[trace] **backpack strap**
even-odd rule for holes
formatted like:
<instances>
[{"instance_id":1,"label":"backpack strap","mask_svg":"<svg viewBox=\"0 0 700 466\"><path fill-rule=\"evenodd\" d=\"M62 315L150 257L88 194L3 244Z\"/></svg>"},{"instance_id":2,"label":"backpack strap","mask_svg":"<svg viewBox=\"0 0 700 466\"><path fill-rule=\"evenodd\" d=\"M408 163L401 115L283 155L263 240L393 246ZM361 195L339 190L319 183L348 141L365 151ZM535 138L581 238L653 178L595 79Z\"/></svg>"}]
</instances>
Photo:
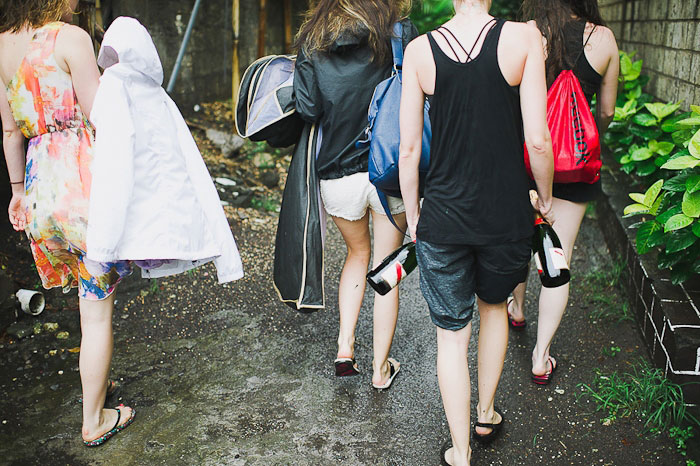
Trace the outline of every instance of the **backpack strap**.
<instances>
[{"instance_id":1,"label":"backpack strap","mask_svg":"<svg viewBox=\"0 0 700 466\"><path fill-rule=\"evenodd\" d=\"M399 73L402 68L403 58L403 43L402 45L403 28L401 22L395 22L393 29L393 34L391 38L391 44L393 57L394 73ZM391 212L386 194L380 190L375 188L377 192L380 202L387 216L394 227L400 232L405 235L405 232L400 229L396 223Z\"/></svg>"},{"instance_id":2,"label":"backpack strap","mask_svg":"<svg viewBox=\"0 0 700 466\"><path fill-rule=\"evenodd\" d=\"M392 215L390 207L388 203L387 195L380 190L376 189L381 204L384 209L386 215L394 227L401 233L408 238L409 236L406 231L402 230L397 224L395 220Z\"/></svg>"},{"instance_id":3,"label":"backpack strap","mask_svg":"<svg viewBox=\"0 0 700 466\"><path fill-rule=\"evenodd\" d=\"M401 22L395 22L393 29L393 33L391 39L391 43L393 58L393 62L395 71L399 71L402 67L403 59L403 47L402 43L403 29Z\"/></svg>"},{"instance_id":4,"label":"backpack strap","mask_svg":"<svg viewBox=\"0 0 700 466\"><path fill-rule=\"evenodd\" d=\"M588 43L593 33L596 30L597 26L595 24L592 30L589 34L581 49L574 62L573 63L572 70L574 66L575 67L578 62L583 54Z\"/></svg>"}]
</instances>

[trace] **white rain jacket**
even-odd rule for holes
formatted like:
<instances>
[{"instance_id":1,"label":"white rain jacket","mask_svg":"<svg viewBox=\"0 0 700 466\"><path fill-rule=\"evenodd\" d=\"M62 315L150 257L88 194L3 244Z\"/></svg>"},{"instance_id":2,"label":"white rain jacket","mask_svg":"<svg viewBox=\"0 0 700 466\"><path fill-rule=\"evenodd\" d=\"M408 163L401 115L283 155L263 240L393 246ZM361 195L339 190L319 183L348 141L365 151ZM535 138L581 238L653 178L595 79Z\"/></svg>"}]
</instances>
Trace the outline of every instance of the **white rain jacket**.
<instances>
[{"instance_id":1,"label":"white rain jacket","mask_svg":"<svg viewBox=\"0 0 700 466\"><path fill-rule=\"evenodd\" d=\"M156 48L148 32L135 18L121 17L114 21L105 34L97 62L105 69L92 107L91 120L96 128L95 156L92 166L92 180L87 238L87 258L99 262L122 260L148 261L167 260L161 264L156 262L143 269L143 277L157 277L179 273L214 259L220 284L243 277L241 259L215 187L199 151L176 105L162 88L163 70Z\"/></svg>"}]
</instances>

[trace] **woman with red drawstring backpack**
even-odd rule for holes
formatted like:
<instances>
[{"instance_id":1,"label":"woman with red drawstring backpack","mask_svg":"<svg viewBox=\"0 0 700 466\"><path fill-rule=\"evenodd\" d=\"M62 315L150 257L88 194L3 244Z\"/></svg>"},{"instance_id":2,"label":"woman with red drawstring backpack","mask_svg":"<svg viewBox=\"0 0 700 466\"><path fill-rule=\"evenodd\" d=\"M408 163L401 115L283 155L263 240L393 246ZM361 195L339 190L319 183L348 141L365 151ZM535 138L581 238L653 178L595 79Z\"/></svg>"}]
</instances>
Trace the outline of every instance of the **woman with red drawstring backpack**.
<instances>
[{"instance_id":1,"label":"woman with red drawstring backpack","mask_svg":"<svg viewBox=\"0 0 700 466\"><path fill-rule=\"evenodd\" d=\"M550 88L562 72L570 69L578 80L589 106L595 94L597 102L594 117L600 140L614 115L619 69L619 54L615 38L611 30L605 26L599 12L597 0L524 0L522 9L524 17L539 28L542 33L546 57L547 84ZM557 167L555 162L555 177L552 209L555 220L553 227L558 235L570 264L575 241L588 203L601 194L599 175L584 182L557 183ZM567 305L569 293L569 284L554 288L542 288L539 300L539 313L536 344L532 354L532 381L538 384L545 385L550 383L557 367L557 361L550 353L550 347ZM526 281L516 287L507 305L510 327L517 330L525 328L524 304ZM553 127L550 120L550 131L554 137L557 132L566 129Z\"/></svg>"}]
</instances>

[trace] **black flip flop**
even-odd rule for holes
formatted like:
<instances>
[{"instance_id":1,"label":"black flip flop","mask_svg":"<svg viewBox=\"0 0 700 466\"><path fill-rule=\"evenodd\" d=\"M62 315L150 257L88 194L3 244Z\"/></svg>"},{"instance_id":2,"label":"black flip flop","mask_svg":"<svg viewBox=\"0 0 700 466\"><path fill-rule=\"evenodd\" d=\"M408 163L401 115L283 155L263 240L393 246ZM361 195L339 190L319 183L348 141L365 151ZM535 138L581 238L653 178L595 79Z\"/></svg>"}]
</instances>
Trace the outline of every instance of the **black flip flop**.
<instances>
[{"instance_id":1,"label":"black flip flop","mask_svg":"<svg viewBox=\"0 0 700 466\"><path fill-rule=\"evenodd\" d=\"M356 362L354 358L338 358L334 361L335 369L335 374L337 377L354 376L359 375L360 373L356 366Z\"/></svg>"},{"instance_id":2,"label":"black flip flop","mask_svg":"<svg viewBox=\"0 0 700 466\"><path fill-rule=\"evenodd\" d=\"M501 422L496 424L490 423L475 422L475 426L473 431L473 435L474 439L483 444L489 443L496 439L502 429L505 419L501 411L496 407L494 407L494 411L499 414L501 418ZM492 429L490 433L485 435L478 434L476 431L476 427L488 428Z\"/></svg>"}]
</instances>

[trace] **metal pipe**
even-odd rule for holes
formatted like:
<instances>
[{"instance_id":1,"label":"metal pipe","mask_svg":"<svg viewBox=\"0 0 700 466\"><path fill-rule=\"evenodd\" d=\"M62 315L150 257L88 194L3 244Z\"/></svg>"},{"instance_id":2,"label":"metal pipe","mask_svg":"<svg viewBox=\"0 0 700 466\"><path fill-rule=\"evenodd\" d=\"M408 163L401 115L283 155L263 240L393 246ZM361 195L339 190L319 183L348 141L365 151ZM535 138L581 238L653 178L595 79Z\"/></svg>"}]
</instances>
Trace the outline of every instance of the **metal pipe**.
<instances>
[{"instance_id":1,"label":"metal pipe","mask_svg":"<svg viewBox=\"0 0 700 466\"><path fill-rule=\"evenodd\" d=\"M173 70L166 89L168 93L172 92L174 88L176 80L180 70L184 56L192 31L199 8L201 4L201 0L196 0L186 30Z\"/></svg>"}]
</instances>

